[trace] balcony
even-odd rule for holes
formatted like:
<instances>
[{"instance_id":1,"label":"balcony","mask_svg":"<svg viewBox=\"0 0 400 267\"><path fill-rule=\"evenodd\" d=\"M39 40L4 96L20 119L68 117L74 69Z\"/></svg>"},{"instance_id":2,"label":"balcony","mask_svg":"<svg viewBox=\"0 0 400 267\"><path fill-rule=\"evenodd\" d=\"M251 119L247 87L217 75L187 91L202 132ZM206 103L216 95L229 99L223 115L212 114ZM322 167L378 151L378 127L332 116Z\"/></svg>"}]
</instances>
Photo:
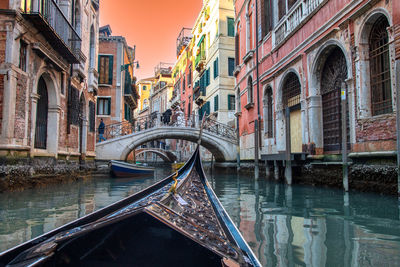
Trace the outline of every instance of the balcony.
<instances>
[{"instance_id":1,"label":"balcony","mask_svg":"<svg viewBox=\"0 0 400 267\"><path fill-rule=\"evenodd\" d=\"M206 61L205 50L200 50L199 54L196 56L195 63L195 67L198 72L200 72L204 69Z\"/></svg>"},{"instance_id":2,"label":"balcony","mask_svg":"<svg viewBox=\"0 0 400 267\"><path fill-rule=\"evenodd\" d=\"M136 84L136 80L134 77L133 82L129 73L128 75L126 75L124 87L124 97L126 102L130 105L132 109L136 109L137 107L137 99L140 99L140 97L136 89L135 82Z\"/></svg>"},{"instance_id":3,"label":"balcony","mask_svg":"<svg viewBox=\"0 0 400 267\"><path fill-rule=\"evenodd\" d=\"M201 97L205 97L206 95L206 87L203 85L202 85L200 81L199 81L195 83L193 94L194 94L194 98L195 100Z\"/></svg>"},{"instance_id":4,"label":"balcony","mask_svg":"<svg viewBox=\"0 0 400 267\"><path fill-rule=\"evenodd\" d=\"M181 99L180 90L174 90L173 93L171 100L170 99L171 104L171 108L173 109L180 105L181 101Z\"/></svg>"},{"instance_id":5,"label":"balcony","mask_svg":"<svg viewBox=\"0 0 400 267\"><path fill-rule=\"evenodd\" d=\"M172 69L174 65L175 64L168 63L164 63L160 62L155 68L155 75L156 77L160 75L164 76L168 76L171 77L172 75Z\"/></svg>"},{"instance_id":6,"label":"balcony","mask_svg":"<svg viewBox=\"0 0 400 267\"><path fill-rule=\"evenodd\" d=\"M54 49L70 63L80 63L80 55L79 57L81 39L54 0L41 1L39 0L26 1L28 0L22 2L22 14L24 18L31 21L38 30L46 39Z\"/></svg>"},{"instance_id":7,"label":"balcony","mask_svg":"<svg viewBox=\"0 0 400 267\"><path fill-rule=\"evenodd\" d=\"M179 57L183 50L187 47L190 42L192 38L192 32L191 34L192 29L188 28L182 28L182 29L179 35L178 36L176 43L177 47L177 56Z\"/></svg>"},{"instance_id":8,"label":"balcony","mask_svg":"<svg viewBox=\"0 0 400 267\"><path fill-rule=\"evenodd\" d=\"M95 92L95 95L97 95L98 87L98 81L99 75L96 69L92 68L90 69L89 70L88 88L88 92Z\"/></svg>"},{"instance_id":9,"label":"balcony","mask_svg":"<svg viewBox=\"0 0 400 267\"><path fill-rule=\"evenodd\" d=\"M291 9L288 14L286 14L272 32L272 41L274 47L278 46L284 42L288 38L302 25L318 10L326 0L299 0Z\"/></svg>"}]
</instances>

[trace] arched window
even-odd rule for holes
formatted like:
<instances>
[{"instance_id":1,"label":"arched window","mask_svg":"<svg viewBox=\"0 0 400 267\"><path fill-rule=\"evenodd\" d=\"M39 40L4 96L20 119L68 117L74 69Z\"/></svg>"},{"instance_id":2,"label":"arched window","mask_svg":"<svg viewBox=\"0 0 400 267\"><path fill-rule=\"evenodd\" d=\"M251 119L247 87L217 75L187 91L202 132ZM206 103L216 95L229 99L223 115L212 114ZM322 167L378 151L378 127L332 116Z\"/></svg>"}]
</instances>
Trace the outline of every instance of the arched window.
<instances>
[{"instance_id":1,"label":"arched window","mask_svg":"<svg viewBox=\"0 0 400 267\"><path fill-rule=\"evenodd\" d=\"M45 81L43 77L40 77L37 90L39 97L37 104L36 122L35 133L35 142L34 147L40 149L47 149L47 137L48 115L48 95L47 86Z\"/></svg>"},{"instance_id":2,"label":"arched window","mask_svg":"<svg viewBox=\"0 0 400 267\"><path fill-rule=\"evenodd\" d=\"M249 50L253 49L253 12L252 5L253 7L253 1L250 1L248 5L247 23L247 42L248 42L247 46L247 50Z\"/></svg>"},{"instance_id":3,"label":"arched window","mask_svg":"<svg viewBox=\"0 0 400 267\"><path fill-rule=\"evenodd\" d=\"M237 106L236 104L237 110L236 108L237 112L241 112L241 101L240 88L237 88L237 93L236 97L237 101Z\"/></svg>"},{"instance_id":4,"label":"arched window","mask_svg":"<svg viewBox=\"0 0 400 267\"><path fill-rule=\"evenodd\" d=\"M387 30L389 24L385 16L381 15L372 26L369 38L369 50L370 72L371 96L371 107L373 116L390 113L392 112L392 99L390 69L389 44L389 38Z\"/></svg>"},{"instance_id":5,"label":"arched window","mask_svg":"<svg viewBox=\"0 0 400 267\"><path fill-rule=\"evenodd\" d=\"M264 95L264 127L265 133L269 139L273 137L273 96L272 89L269 85L265 90Z\"/></svg>"},{"instance_id":6,"label":"arched window","mask_svg":"<svg viewBox=\"0 0 400 267\"><path fill-rule=\"evenodd\" d=\"M293 107L299 104L300 104L301 85L300 84L299 79L295 73L291 72L286 76L285 81L283 87L283 94L282 99L284 108L285 107Z\"/></svg>"},{"instance_id":7,"label":"arched window","mask_svg":"<svg viewBox=\"0 0 400 267\"><path fill-rule=\"evenodd\" d=\"M248 79L248 88L247 88L248 90L247 95L248 93L248 98L247 100L248 104L253 103L254 103L253 94L253 83L251 75Z\"/></svg>"},{"instance_id":8,"label":"arched window","mask_svg":"<svg viewBox=\"0 0 400 267\"><path fill-rule=\"evenodd\" d=\"M239 28L240 30L239 23L236 28L235 43L235 64L237 67L240 63L240 41Z\"/></svg>"}]
</instances>

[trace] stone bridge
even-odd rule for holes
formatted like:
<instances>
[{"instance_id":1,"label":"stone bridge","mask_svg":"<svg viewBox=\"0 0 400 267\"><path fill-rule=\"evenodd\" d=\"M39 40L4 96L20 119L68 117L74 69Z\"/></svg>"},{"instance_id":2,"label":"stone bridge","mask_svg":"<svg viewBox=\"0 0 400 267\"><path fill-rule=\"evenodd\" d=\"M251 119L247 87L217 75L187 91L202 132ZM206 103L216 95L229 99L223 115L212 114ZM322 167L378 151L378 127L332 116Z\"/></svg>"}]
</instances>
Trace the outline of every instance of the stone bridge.
<instances>
[{"instance_id":1,"label":"stone bridge","mask_svg":"<svg viewBox=\"0 0 400 267\"><path fill-rule=\"evenodd\" d=\"M133 124L128 123L111 125L106 126L106 130L104 134L107 140L96 144L96 159L101 160L126 160L129 154L134 150L142 145L152 141L166 139L176 139L185 140L193 142L197 142L199 138L200 130L197 123L192 123L191 119L178 120L174 125L165 125L161 124L159 119L142 118ZM214 155L216 162L236 161L237 153L237 140L234 128L209 119L206 119L204 124L201 145L209 150Z\"/></svg>"},{"instance_id":2,"label":"stone bridge","mask_svg":"<svg viewBox=\"0 0 400 267\"><path fill-rule=\"evenodd\" d=\"M177 159L176 155L170 151L158 148L138 148L140 149L135 149L135 153L136 157L144 153L152 153L157 155L163 160L166 162L175 162Z\"/></svg>"}]
</instances>

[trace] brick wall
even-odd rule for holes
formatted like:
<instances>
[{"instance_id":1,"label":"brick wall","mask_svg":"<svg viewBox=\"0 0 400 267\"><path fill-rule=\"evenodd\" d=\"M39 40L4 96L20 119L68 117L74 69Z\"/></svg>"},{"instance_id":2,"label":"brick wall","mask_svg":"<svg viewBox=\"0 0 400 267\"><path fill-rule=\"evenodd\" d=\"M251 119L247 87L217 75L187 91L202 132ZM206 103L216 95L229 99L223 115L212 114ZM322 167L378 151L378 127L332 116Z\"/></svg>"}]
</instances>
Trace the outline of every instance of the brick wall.
<instances>
[{"instance_id":1,"label":"brick wall","mask_svg":"<svg viewBox=\"0 0 400 267\"><path fill-rule=\"evenodd\" d=\"M396 136L396 121L395 116L391 115L386 115L375 119L373 118L365 120L359 120L356 126L357 143L353 149L355 152L362 151L384 151L395 150Z\"/></svg>"},{"instance_id":2,"label":"brick wall","mask_svg":"<svg viewBox=\"0 0 400 267\"><path fill-rule=\"evenodd\" d=\"M17 74L16 96L15 111L15 120L14 137L17 139L24 139L25 135L25 130L26 124L25 126L26 114L26 104L25 106L26 101L27 79L25 75L18 73Z\"/></svg>"}]
</instances>

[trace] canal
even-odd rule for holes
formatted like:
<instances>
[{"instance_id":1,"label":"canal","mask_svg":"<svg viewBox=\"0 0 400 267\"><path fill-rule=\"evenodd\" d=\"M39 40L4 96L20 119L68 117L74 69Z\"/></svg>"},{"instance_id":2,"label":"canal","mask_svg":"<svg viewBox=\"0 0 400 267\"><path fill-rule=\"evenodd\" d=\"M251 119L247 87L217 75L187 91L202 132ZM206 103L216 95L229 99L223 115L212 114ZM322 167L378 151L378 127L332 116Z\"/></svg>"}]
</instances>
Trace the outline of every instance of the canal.
<instances>
[{"instance_id":1,"label":"canal","mask_svg":"<svg viewBox=\"0 0 400 267\"><path fill-rule=\"evenodd\" d=\"M291 187L263 179L256 181L248 175L214 171L210 178L210 182L221 201L251 247L264 266L400 266L400 226L398 202L395 197L352 192L346 197L341 190L298 185ZM100 176L60 185L49 186L18 192L0 194L0 252L110 204L138 191L161 179L171 172L169 168L158 168L154 178L142 179L116 179Z\"/></svg>"}]
</instances>

